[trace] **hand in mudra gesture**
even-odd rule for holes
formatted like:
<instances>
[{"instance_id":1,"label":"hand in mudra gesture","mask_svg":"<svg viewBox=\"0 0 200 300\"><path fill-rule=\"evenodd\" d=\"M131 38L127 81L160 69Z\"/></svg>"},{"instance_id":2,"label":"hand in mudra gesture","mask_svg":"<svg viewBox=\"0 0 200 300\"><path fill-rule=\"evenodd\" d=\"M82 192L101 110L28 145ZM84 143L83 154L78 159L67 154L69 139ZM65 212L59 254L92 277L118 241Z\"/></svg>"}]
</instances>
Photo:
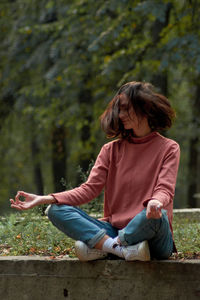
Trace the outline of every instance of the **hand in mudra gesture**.
<instances>
[{"instance_id":1,"label":"hand in mudra gesture","mask_svg":"<svg viewBox=\"0 0 200 300\"><path fill-rule=\"evenodd\" d=\"M36 194L27 193L23 191L18 191L15 197L15 201L14 199L10 199L12 209L13 208L15 208L19 210L26 210L34 207L40 204L42 204L41 201L41 197L43 196L34 195ZM20 197L24 197L24 201L22 201L21 202Z\"/></svg>"},{"instance_id":2,"label":"hand in mudra gesture","mask_svg":"<svg viewBox=\"0 0 200 300\"><path fill-rule=\"evenodd\" d=\"M20 210L27 210L32 208L38 205L43 204L52 204L56 202L56 201L53 196L49 195L43 196L38 195L24 192L25 191L18 191L15 197L15 201L14 199L10 199L11 207ZM22 201L21 202L20 197L24 197L24 201Z\"/></svg>"},{"instance_id":3,"label":"hand in mudra gesture","mask_svg":"<svg viewBox=\"0 0 200 300\"><path fill-rule=\"evenodd\" d=\"M163 208L163 204L159 201L155 199L153 199L149 201L147 205L146 213L146 217L149 219L158 219L162 217L162 213L161 209Z\"/></svg>"}]
</instances>

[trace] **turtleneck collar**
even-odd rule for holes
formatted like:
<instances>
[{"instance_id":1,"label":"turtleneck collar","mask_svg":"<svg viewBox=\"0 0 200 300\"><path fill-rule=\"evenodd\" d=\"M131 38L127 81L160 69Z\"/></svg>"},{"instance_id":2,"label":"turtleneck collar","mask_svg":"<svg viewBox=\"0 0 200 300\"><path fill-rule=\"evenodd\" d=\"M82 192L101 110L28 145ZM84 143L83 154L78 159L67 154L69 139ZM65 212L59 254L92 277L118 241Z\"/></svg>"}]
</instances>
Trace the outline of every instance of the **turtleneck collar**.
<instances>
[{"instance_id":1,"label":"turtleneck collar","mask_svg":"<svg viewBox=\"0 0 200 300\"><path fill-rule=\"evenodd\" d=\"M131 137L130 140L131 143L139 144L141 143L145 143L149 141L155 137L159 135L159 133L155 131L154 131L149 134L143 137Z\"/></svg>"}]
</instances>

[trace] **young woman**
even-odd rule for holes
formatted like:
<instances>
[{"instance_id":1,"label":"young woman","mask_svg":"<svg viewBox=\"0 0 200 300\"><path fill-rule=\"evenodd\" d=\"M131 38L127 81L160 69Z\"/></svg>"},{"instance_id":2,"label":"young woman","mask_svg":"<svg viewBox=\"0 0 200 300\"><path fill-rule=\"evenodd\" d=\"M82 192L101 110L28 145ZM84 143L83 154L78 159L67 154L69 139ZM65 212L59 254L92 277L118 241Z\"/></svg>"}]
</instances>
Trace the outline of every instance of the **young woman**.
<instances>
[{"instance_id":1,"label":"young woman","mask_svg":"<svg viewBox=\"0 0 200 300\"><path fill-rule=\"evenodd\" d=\"M48 210L48 217L55 226L76 241L75 246L77 256L81 260L87 261L106 257L109 252L125 260L139 260L146 261L151 258L162 259L167 259L175 249L173 241L172 219L173 213L173 200L180 153L179 147L176 142L161 135L157 132L170 128L175 114L167 98L155 92L150 84L141 82L129 82L121 87L101 117L101 124L108 137L117 139L106 144L102 148L91 171L88 180L79 187L71 190L44 196L40 196L19 191L16 196L15 200L11 199L11 207L21 210L28 209L41 204L51 204ZM90 201L99 195L104 187L104 217L99 220L93 218L77 207ZM20 201L19 196L24 196L26 201Z\"/></svg>"}]
</instances>

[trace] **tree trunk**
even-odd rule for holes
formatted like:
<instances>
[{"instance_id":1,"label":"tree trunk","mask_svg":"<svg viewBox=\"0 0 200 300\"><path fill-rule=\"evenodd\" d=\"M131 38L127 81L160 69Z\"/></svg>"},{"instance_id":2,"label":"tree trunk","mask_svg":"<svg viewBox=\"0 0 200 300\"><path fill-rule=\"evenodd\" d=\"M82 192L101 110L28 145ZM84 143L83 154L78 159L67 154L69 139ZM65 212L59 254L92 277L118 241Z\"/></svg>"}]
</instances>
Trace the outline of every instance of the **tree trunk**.
<instances>
[{"instance_id":1,"label":"tree trunk","mask_svg":"<svg viewBox=\"0 0 200 300\"><path fill-rule=\"evenodd\" d=\"M40 149L38 141L38 136L36 130L36 126L35 122L34 117L35 116L31 115L28 120L28 123L30 127L29 129L31 137L31 142L30 140L31 146L32 157L33 169L33 176L36 189L36 194L43 195L44 191L44 186L42 174L41 160L40 157Z\"/></svg>"},{"instance_id":2,"label":"tree trunk","mask_svg":"<svg viewBox=\"0 0 200 300\"><path fill-rule=\"evenodd\" d=\"M32 134L31 146L33 162L34 181L36 188L36 193L40 195L43 195L44 191L44 188L42 174L41 166L39 158L39 153L40 151L36 137L33 135Z\"/></svg>"},{"instance_id":3,"label":"tree trunk","mask_svg":"<svg viewBox=\"0 0 200 300\"><path fill-rule=\"evenodd\" d=\"M168 26L169 21L170 13L172 6L170 2L166 4L165 13L165 17L162 22L160 19L156 19L153 25L151 30L152 32L152 39L155 44L159 42L160 38L160 34L165 27ZM152 84L160 88L160 92L167 96L168 92L168 77L166 72L162 72L154 74L153 73L152 80Z\"/></svg>"},{"instance_id":4,"label":"tree trunk","mask_svg":"<svg viewBox=\"0 0 200 300\"><path fill-rule=\"evenodd\" d=\"M199 140L197 137L190 140L189 153L189 165L188 167L189 175L188 198L188 206L191 207L195 208L197 205L197 200L195 196L196 193L197 195L197 185L198 171L197 166L198 168L198 152L197 148L199 141Z\"/></svg>"},{"instance_id":5,"label":"tree trunk","mask_svg":"<svg viewBox=\"0 0 200 300\"><path fill-rule=\"evenodd\" d=\"M188 180L189 184L188 187L188 206L193 208L197 207L198 200L195 196L195 195L200 193L200 185L199 187L198 183L200 180L199 162L200 160L200 138L198 132L199 127L200 129L200 87L198 83L199 82L200 78L198 78L196 84L196 91L193 106L193 119L192 121L194 130L196 130L196 132L190 141L189 152L189 157L188 176Z\"/></svg>"},{"instance_id":6,"label":"tree trunk","mask_svg":"<svg viewBox=\"0 0 200 300\"><path fill-rule=\"evenodd\" d=\"M92 98L91 93L89 89L83 88L80 92L79 97L79 101L81 109L81 115L84 116L84 119L87 120L87 124L82 127L81 129L80 136L82 144L83 149L84 151L84 146L86 142L90 139L91 134L90 129L90 124L92 120L91 110L90 109L90 105L92 105L91 100ZM80 151L80 155L78 163L83 173L85 174L88 170L90 162L93 157L89 156L84 153L81 153L81 151ZM77 177L77 183L75 184L79 185L82 181L79 174ZM84 84L82 85L85 86L88 79L87 77Z\"/></svg>"},{"instance_id":7,"label":"tree trunk","mask_svg":"<svg viewBox=\"0 0 200 300\"><path fill-rule=\"evenodd\" d=\"M165 17L163 21L162 21L158 19L157 18L152 27L152 39L154 44L158 43L160 39L160 34L164 28L168 25L169 21L170 13L172 7L171 3L167 3L166 6L165 13ZM168 95L168 76L167 71L162 71L164 72L160 72L154 73L153 72L151 81L153 85L159 88L160 92L161 93L167 97ZM165 136L166 136L166 132L164 131L161 133Z\"/></svg>"},{"instance_id":8,"label":"tree trunk","mask_svg":"<svg viewBox=\"0 0 200 300\"><path fill-rule=\"evenodd\" d=\"M55 192L59 192L65 190L66 188L62 183L62 179L65 179L66 182L66 147L65 145L66 131L64 126L57 127L55 126L52 131L52 162L53 176L54 190Z\"/></svg>"}]
</instances>

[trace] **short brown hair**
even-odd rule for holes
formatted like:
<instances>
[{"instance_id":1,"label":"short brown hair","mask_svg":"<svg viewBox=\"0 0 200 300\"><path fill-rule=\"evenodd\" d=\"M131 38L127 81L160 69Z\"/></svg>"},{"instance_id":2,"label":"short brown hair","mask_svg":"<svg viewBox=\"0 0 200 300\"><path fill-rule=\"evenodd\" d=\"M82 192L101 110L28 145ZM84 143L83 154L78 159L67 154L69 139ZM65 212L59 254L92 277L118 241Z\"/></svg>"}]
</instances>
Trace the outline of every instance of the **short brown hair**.
<instances>
[{"instance_id":1,"label":"short brown hair","mask_svg":"<svg viewBox=\"0 0 200 300\"><path fill-rule=\"evenodd\" d=\"M107 136L111 138L116 137L127 138L134 135L132 129L126 130L123 125L119 118L120 95L124 94L128 97L129 101L129 105L132 105L137 115L146 116L150 127L154 131L162 131L167 129L171 127L173 118L175 117L175 112L171 106L169 101L166 97L161 94L155 92L153 86L149 83L132 81L121 86L117 93L108 105L108 106L100 118L101 124L102 129L106 132Z\"/></svg>"}]
</instances>

